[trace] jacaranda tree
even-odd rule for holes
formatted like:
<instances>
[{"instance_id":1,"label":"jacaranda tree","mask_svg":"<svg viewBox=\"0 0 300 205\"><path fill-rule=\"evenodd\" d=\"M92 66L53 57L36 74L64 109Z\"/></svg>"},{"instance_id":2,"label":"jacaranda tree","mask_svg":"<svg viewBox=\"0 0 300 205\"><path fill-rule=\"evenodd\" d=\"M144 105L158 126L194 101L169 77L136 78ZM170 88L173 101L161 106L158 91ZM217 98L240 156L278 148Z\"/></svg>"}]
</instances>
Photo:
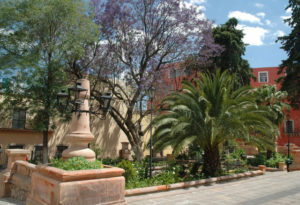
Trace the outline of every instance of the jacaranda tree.
<instances>
[{"instance_id":1,"label":"jacaranda tree","mask_svg":"<svg viewBox=\"0 0 300 205\"><path fill-rule=\"evenodd\" d=\"M145 105L147 98L147 89L151 86L157 86L161 77L161 71L165 65L183 60L188 55L197 51L204 46L208 50L217 50L218 46L214 44L211 31L211 23L202 17L202 13L197 8L188 6L184 0L109 0L91 0L90 2L94 9L95 15L95 22L100 25L99 50L97 59L93 64L90 71L97 77L92 79L92 83L96 88L100 87L99 83L105 84L113 94L116 101L110 113L112 117L126 135L128 139L137 160L143 159L143 136L149 129L149 123L142 127L142 122L149 113ZM119 110L117 102L121 102L126 105L125 109ZM100 94L97 90L92 90L92 94L98 99ZM209 57L211 55L203 53L203 56Z\"/></svg>"},{"instance_id":2,"label":"jacaranda tree","mask_svg":"<svg viewBox=\"0 0 300 205\"><path fill-rule=\"evenodd\" d=\"M200 79L194 79L193 82L183 81L183 92L176 92L172 93L163 100L162 113L155 120L154 149L159 150L167 146L172 146L176 154L191 143L197 144L204 149L204 162L202 172L207 176L216 176L221 173L220 146L227 140L233 140L238 138L248 142L254 143L258 146L272 146L272 140L274 135L278 132L277 127L270 119L270 115L274 115L264 106L257 106L256 99L252 92L250 87L242 87L237 90L233 91L234 82L231 75L225 70L221 75L220 70L213 74L200 74Z\"/></svg>"}]
</instances>

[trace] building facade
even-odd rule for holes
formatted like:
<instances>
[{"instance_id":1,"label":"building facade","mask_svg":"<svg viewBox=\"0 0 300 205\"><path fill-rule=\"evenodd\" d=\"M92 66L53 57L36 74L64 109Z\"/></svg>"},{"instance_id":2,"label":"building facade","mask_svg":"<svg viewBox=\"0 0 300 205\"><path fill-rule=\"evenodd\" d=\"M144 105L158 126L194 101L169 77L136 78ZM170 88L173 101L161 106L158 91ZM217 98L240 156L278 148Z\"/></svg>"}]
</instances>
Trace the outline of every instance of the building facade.
<instances>
[{"instance_id":1,"label":"building facade","mask_svg":"<svg viewBox=\"0 0 300 205\"><path fill-rule=\"evenodd\" d=\"M286 146L288 142L288 137L290 137L290 143L292 143L298 146L300 146L300 110L298 109L291 109L290 112L286 111L286 116L289 116L289 120L287 117L284 122L279 126L280 132L280 136L278 137L277 144L279 146ZM280 74L278 74L279 67L264 67L262 68L254 68L252 73L256 76L257 80L256 81L252 80L250 84L254 87L260 87L264 84L272 85L276 85L277 90L281 89L280 88L280 84L276 82L276 79L285 75L284 73ZM290 129L288 133L288 128Z\"/></svg>"}]
</instances>

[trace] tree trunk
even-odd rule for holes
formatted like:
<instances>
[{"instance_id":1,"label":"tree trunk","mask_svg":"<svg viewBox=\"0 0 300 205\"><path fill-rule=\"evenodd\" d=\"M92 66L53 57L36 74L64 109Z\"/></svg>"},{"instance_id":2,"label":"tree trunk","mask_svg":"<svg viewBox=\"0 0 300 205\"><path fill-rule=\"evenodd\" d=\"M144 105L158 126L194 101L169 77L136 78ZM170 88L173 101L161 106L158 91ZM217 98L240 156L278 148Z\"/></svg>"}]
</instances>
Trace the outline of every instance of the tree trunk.
<instances>
[{"instance_id":1,"label":"tree trunk","mask_svg":"<svg viewBox=\"0 0 300 205\"><path fill-rule=\"evenodd\" d=\"M206 177L212 177L219 176L221 173L221 164L218 145L214 145L216 146L210 146L205 148L204 151L203 162L204 160L202 171Z\"/></svg>"},{"instance_id":2,"label":"tree trunk","mask_svg":"<svg viewBox=\"0 0 300 205\"><path fill-rule=\"evenodd\" d=\"M135 155L136 160L139 161L143 160L144 156L144 155L143 151L142 146L140 146L132 145L132 149Z\"/></svg>"},{"instance_id":3,"label":"tree trunk","mask_svg":"<svg viewBox=\"0 0 300 205\"><path fill-rule=\"evenodd\" d=\"M48 162L48 129L47 131L43 131L43 164L47 164Z\"/></svg>"}]
</instances>

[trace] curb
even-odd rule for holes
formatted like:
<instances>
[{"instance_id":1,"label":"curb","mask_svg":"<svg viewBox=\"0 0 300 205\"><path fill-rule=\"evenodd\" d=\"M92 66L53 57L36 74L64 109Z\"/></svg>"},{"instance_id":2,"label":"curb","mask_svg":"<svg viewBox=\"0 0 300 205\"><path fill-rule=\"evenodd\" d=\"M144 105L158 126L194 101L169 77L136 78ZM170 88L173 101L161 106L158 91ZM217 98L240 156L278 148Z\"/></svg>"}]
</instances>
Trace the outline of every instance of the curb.
<instances>
[{"instance_id":1,"label":"curb","mask_svg":"<svg viewBox=\"0 0 300 205\"><path fill-rule=\"evenodd\" d=\"M145 194L163 191L165 191L177 189L190 187L197 186L214 183L219 182L228 181L230 180L242 178L256 176L265 174L264 173L264 172L260 170L256 170L258 171L250 171L243 173L236 174L225 176L217 177L206 179L197 180L193 181L176 183L175 184L165 185L154 186L143 188L138 188L125 190L125 196L131 196Z\"/></svg>"},{"instance_id":2,"label":"curb","mask_svg":"<svg viewBox=\"0 0 300 205\"><path fill-rule=\"evenodd\" d=\"M278 168L266 167L266 171L271 172L281 171L285 171L286 170L281 170ZM249 168L255 170L259 170L259 168L254 166L250 166Z\"/></svg>"}]
</instances>

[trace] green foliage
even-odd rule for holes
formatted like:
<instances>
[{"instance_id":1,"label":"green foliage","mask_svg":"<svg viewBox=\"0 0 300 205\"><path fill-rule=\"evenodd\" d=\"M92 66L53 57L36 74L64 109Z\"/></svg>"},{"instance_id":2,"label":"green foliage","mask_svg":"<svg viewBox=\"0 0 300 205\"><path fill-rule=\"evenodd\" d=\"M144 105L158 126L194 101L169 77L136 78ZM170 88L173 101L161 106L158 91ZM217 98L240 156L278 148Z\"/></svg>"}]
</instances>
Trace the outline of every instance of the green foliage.
<instances>
[{"instance_id":1,"label":"green foliage","mask_svg":"<svg viewBox=\"0 0 300 205\"><path fill-rule=\"evenodd\" d=\"M123 160L117 164L117 167L121 168L125 170L125 173L123 175L125 178L126 182L128 182L136 179L137 177L137 171L135 167L133 166L132 162L131 162L128 160Z\"/></svg>"},{"instance_id":2,"label":"green foliage","mask_svg":"<svg viewBox=\"0 0 300 205\"><path fill-rule=\"evenodd\" d=\"M247 160L242 158L242 154L243 156L245 153L245 152L242 148L238 147L232 153L225 155L225 158L223 163L224 165L225 171L234 170L235 170L236 173L242 172L248 169L247 164Z\"/></svg>"},{"instance_id":3,"label":"green foliage","mask_svg":"<svg viewBox=\"0 0 300 205\"><path fill-rule=\"evenodd\" d=\"M154 120L155 132L153 136L154 150L160 150L168 146L172 146L175 154L185 149L188 144L198 144L204 151L204 162L202 171L208 176L213 176L218 175L221 171L221 167L219 155L219 146L229 140L234 140L238 137L246 142L250 142L260 147L273 146L273 137L278 133L278 128L273 122L269 120L269 116L273 114L264 106L257 105L255 96L251 94L251 88L247 87L242 87L234 91L234 83L229 73L225 71L221 74L219 70L215 75L200 73L200 79L196 78L191 82L183 81L183 91L179 93L176 92L172 93L163 100L163 113Z\"/></svg>"},{"instance_id":4,"label":"green foliage","mask_svg":"<svg viewBox=\"0 0 300 205\"><path fill-rule=\"evenodd\" d=\"M226 70L230 73L236 75L233 79L235 82L235 89L241 86L250 85L250 79L255 78L249 65L248 61L242 58L245 55L246 45L243 41L244 34L242 30L237 29L238 21L236 18L231 18L225 23L213 28L213 35L215 43L220 44L223 48L222 53L218 56L212 58L212 65L204 69L204 70L208 72L212 72L216 73L217 69L221 69L221 72L224 72Z\"/></svg>"},{"instance_id":5,"label":"green foliage","mask_svg":"<svg viewBox=\"0 0 300 205\"><path fill-rule=\"evenodd\" d=\"M168 160L166 170L173 173L175 175L181 178L183 178L186 174L186 168L184 164L183 163L179 163L175 160Z\"/></svg>"},{"instance_id":6,"label":"green foliage","mask_svg":"<svg viewBox=\"0 0 300 205\"><path fill-rule=\"evenodd\" d=\"M82 0L5 0L0 2L0 68L4 71L8 81L3 93L4 99L0 107L2 109L11 110L17 108L21 108L26 110L28 114L32 116L30 123L32 128L44 133L44 147L43 162L47 163L47 153L48 131L53 125L53 119L57 116L56 103L56 95L68 82L67 71L73 67L79 68L80 66L84 66L82 59L88 50L87 47L94 45L94 42L98 40L98 27L92 21L87 10L87 2Z\"/></svg>"},{"instance_id":7,"label":"green foliage","mask_svg":"<svg viewBox=\"0 0 300 205\"><path fill-rule=\"evenodd\" d=\"M271 167L278 168L279 166L279 162L285 162L287 158L288 157L279 153L275 153L273 157L267 160L266 161L266 165L267 167Z\"/></svg>"},{"instance_id":8,"label":"green foliage","mask_svg":"<svg viewBox=\"0 0 300 205\"><path fill-rule=\"evenodd\" d=\"M115 166L122 160L118 158L116 159L109 158L106 158L102 159L103 164L108 165Z\"/></svg>"},{"instance_id":9,"label":"green foliage","mask_svg":"<svg viewBox=\"0 0 300 205\"><path fill-rule=\"evenodd\" d=\"M174 183L184 181L176 176L173 172L169 171L165 171L167 172L163 172L156 175L151 178L136 179L128 182L127 184L126 182L126 189L128 189L140 187L145 187L161 185L166 185Z\"/></svg>"},{"instance_id":10,"label":"green foliage","mask_svg":"<svg viewBox=\"0 0 300 205\"><path fill-rule=\"evenodd\" d=\"M288 6L285 8L291 10L291 17L284 20L291 27L291 31L288 35L278 38L277 41L281 41L282 46L281 48L287 53L288 57L287 59L283 60L281 66L280 64L280 69L279 73L283 73L287 74L278 79L282 86L281 89L288 92L288 98L293 107L300 107L300 80L299 76L300 74L300 62L299 58L300 54L300 48L299 50L300 44L300 2L297 0L289 0Z\"/></svg>"},{"instance_id":11,"label":"green foliage","mask_svg":"<svg viewBox=\"0 0 300 205\"><path fill-rule=\"evenodd\" d=\"M272 112L275 114L271 120L275 121L276 124L279 125L284 121L285 115L284 110L289 110L290 108L289 104L285 103L287 96L287 92L283 91L277 91L276 89L276 85L266 85L266 84L262 86L262 87L254 89L254 94L257 98L256 100L257 104L262 105L266 105L270 110Z\"/></svg>"},{"instance_id":12,"label":"green foliage","mask_svg":"<svg viewBox=\"0 0 300 205\"><path fill-rule=\"evenodd\" d=\"M55 159L51 160L51 166L65 170L69 171L76 170L81 170L94 169L98 169L103 168L102 162L98 160L91 162L87 161L84 157L74 157L72 158L71 158L66 161L64 161L60 158L61 159Z\"/></svg>"},{"instance_id":13,"label":"green foliage","mask_svg":"<svg viewBox=\"0 0 300 205\"><path fill-rule=\"evenodd\" d=\"M266 163L266 153L261 152L254 157L256 158L252 158L248 159L248 163L252 166L265 165Z\"/></svg>"}]
</instances>

